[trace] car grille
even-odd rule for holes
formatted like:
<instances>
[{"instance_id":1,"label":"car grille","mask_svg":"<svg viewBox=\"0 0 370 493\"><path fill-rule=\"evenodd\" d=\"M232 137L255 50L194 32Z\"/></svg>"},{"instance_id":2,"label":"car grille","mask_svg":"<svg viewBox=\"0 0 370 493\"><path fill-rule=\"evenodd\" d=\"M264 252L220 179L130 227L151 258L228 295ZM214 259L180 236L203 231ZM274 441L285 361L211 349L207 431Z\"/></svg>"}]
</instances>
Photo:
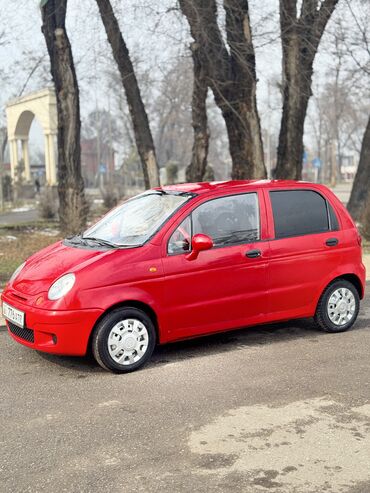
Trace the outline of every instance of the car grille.
<instances>
[{"instance_id":1,"label":"car grille","mask_svg":"<svg viewBox=\"0 0 370 493\"><path fill-rule=\"evenodd\" d=\"M9 329L13 335L14 334L17 337L29 342L33 343L34 341L34 331L30 329L26 328L22 328L8 321L8 325Z\"/></svg>"}]
</instances>

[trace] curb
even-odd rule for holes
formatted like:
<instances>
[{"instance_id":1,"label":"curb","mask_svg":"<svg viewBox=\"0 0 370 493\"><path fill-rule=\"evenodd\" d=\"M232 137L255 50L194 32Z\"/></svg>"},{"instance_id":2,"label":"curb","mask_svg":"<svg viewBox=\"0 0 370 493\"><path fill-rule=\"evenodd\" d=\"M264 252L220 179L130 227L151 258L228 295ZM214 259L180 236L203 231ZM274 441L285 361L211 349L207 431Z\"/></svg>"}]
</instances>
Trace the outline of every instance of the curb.
<instances>
[{"instance_id":1,"label":"curb","mask_svg":"<svg viewBox=\"0 0 370 493\"><path fill-rule=\"evenodd\" d=\"M369 281L370 281L370 254L363 254L363 264L365 265L366 271L366 280Z\"/></svg>"},{"instance_id":2,"label":"curb","mask_svg":"<svg viewBox=\"0 0 370 493\"><path fill-rule=\"evenodd\" d=\"M2 308L1 297L2 289L0 289L0 327L3 326L5 326L5 321L2 316Z\"/></svg>"}]
</instances>

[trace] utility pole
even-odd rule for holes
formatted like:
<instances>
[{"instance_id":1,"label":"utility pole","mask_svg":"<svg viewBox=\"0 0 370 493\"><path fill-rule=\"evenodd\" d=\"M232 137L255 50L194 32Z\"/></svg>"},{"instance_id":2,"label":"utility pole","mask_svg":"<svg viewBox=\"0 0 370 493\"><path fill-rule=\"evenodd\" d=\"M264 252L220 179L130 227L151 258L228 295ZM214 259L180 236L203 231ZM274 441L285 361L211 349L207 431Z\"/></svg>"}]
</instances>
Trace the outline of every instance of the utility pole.
<instances>
[{"instance_id":1,"label":"utility pole","mask_svg":"<svg viewBox=\"0 0 370 493\"><path fill-rule=\"evenodd\" d=\"M100 116L100 112L98 106L97 101L96 99L95 114L95 119L96 141L96 145L97 165L97 169L98 185L102 191L104 185L103 176L101 170L101 136L100 127L101 123Z\"/></svg>"},{"instance_id":2,"label":"utility pole","mask_svg":"<svg viewBox=\"0 0 370 493\"><path fill-rule=\"evenodd\" d=\"M108 146L108 153L107 172L107 176L108 180L107 180L110 185L112 185L113 181L114 169L110 173L110 164L112 159L113 161L114 157L113 151L112 136L112 128L111 115L110 94L108 94L108 141L109 139Z\"/></svg>"},{"instance_id":3,"label":"utility pole","mask_svg":"<svg viewBox=\"0 0 370 493\"><path fill-rule=\"evenodd\" d=\"M267 178L271 178L271 170L272 166L271 159L271 137L270 133L271 123L271 104L270 106L271 94L270 82L268 79L267 86L267 105L268 109L267 112L267 133L266 137L267 143L267 155L266 164Z\"/></svg>"},{"instance_id":4,"label":"utility pole","mask_svg":"<svg viewBox=\"0 0 370 493\"><path fill-rule=\"evenodd\" d=\"M5 140L6 140L4 128L0 128L0 211L4 211L4 206L3 185L3 178L4 174L3 172L4 164L4 160Z\"/></svg>"},{"instance_id":5,"label":"utility pole","mask_svg":"<svg viewBox=\"0 0 370 493\"><path fill-rule=\"evenodd\" d=\"M335 187L337 183L337 170L336 151L336 144L335 139L332 139L331 144L331 187Z\"/></svg>"}]
</instances>

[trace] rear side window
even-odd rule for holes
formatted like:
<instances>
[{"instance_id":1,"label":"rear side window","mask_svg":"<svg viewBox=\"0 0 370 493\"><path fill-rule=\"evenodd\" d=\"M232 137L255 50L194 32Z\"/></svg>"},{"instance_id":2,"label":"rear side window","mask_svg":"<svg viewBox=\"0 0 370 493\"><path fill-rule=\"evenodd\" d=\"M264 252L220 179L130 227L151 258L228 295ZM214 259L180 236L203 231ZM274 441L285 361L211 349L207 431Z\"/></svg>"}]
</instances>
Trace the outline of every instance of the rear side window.
<instances>
[{"instance_id":1,"label":"rear side window","mask_svg":"<svg viewBox=\"0 0 370 493\"><path fill-rule=\"evenodd\" d=\"M272 191L270 194L273 212L276 238L283 238L311 234L320 233L334 229L338 229L338 224L337 219L333 210L329 203L318 193L310 190L292 190L288 191Z\"/></svg>"},{"instance_id":2,"label":"rear side window","mask_svg":"<svg viewBox=\"0 0 370 493\"><path fill-rule=\"evenodd\" d=\"M330 229L334 231L340 230L339 229L339 225L338 220L333 208L329 202L327 202L329 215L330 221Z\"/></svg>"}]
</instances>

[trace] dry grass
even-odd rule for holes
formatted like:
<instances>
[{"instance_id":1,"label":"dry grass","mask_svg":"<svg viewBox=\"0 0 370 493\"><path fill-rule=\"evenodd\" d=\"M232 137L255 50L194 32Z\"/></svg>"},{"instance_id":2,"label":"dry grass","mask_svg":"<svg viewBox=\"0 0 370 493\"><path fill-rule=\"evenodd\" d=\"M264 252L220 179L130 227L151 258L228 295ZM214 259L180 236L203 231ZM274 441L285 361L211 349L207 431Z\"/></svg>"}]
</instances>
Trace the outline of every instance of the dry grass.
<instances>
[{"instance_id":1,"label":"dry grass","mask_svg":"<svg viewBox=\"0 0 370 493\"><path fill-rule=\"evenodd\" d=\"M370 241L368 241L364 239L363 240L362 246L363 248L363 252L366 254L370 254Z\"/></svg>"},{"instance_id":2,"label":"dry grass","mask_svg":"<svg viewBox=\"0 0 370 493\"><path fill-rule=\"evenodd\" d=\"M32 227L0 228L0 288L1 290L16 268L27 258L34 253L47 246L61 239L59 233L52 224L51 227L44 227L41 229L37 227Z\"/></svg>"}]
</instances>

